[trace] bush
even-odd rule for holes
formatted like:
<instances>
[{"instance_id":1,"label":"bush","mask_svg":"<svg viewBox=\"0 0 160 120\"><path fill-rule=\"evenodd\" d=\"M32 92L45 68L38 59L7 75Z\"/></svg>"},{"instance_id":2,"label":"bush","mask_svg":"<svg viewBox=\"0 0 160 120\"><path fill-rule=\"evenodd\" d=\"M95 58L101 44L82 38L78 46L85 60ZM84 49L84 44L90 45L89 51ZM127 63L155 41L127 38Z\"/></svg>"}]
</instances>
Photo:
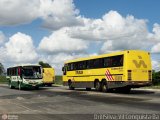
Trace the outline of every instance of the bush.
<instances>
[{"instance_id":1,"label":"bush","mask_svg":"<svg viewBox=\"0 0 160 120\"><path fill-rule=\"evenodd\" d=\"M63 85L61 84L63 84L62 77L63 76L55 76L55 84Z\"/></svg>"},{"instance_id":2,"label":"bush","mask_svg":"<svg viewBox=\"0 0 160 120\"><path fill-rule=\"evenodd\" d=\"M7 81L6 76L0 76L0 83L8 83L8 79Z\"/></svg>"},{"instance_id":3,"label":"bush","mask_svg":"<svg viewBox=\"0 0 160 120\"><path fill-rule=\"evenodd\" d=\"M160 84L160 71L158 72L153 71L152 74L152 79L153 85L157 85Z\"/></svg>"}]
</instances>

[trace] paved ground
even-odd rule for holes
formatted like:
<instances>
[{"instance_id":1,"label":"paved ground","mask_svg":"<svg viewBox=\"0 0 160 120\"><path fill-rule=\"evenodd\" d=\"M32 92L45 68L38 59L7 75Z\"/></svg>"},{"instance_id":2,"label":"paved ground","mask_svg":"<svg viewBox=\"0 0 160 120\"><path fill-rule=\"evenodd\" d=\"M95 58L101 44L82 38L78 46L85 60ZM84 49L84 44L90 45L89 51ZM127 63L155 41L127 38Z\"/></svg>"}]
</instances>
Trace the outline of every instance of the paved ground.
<instances>
[{"instance_id":1,"label":"paved ground","mask_svg":"<svg viewBox=\"0 0 160 120\"><path fill-rule=\"evenodd\" d=\"M10 118L18 116L18 119L30 120L34 120L38 119L43 120L49 120L56 119L65 120L63 119L71 120L80 119L78 120L100 119L100 117L107 120L106 115L111 114L109 115L115 114L119 115L138 114L149 114L154 115L160 113L160 91L137 89L132 90L130 94L116 93L103 93L94 91L94 90L90 91L86 91L83 89L79 89L72 91L67 88L68 87L58 86L41 88L38 90L26 90L20 91L16 89L10 89L5 85L0 85L0 114L5 115L3 114L8 114ZM157 120L159 116L156 115ZM1 120L1 115L0 119Z\"/></svg>"}]
</instances>

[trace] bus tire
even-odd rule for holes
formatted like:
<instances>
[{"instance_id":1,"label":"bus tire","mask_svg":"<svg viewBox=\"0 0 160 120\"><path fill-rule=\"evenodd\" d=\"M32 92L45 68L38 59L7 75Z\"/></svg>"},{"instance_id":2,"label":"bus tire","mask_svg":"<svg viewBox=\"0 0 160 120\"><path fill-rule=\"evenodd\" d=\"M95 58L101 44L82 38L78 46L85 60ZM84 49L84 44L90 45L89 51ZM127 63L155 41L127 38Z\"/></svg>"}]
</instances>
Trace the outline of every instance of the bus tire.
<instances>
[{"instance_id":1,"label":"bus tire","mask_svg":"<svg viewBox=\"0 0 160 120\"><path fill-rule=\"evenodd\" d=\"M70 81L68 82L69 90L73 90L76 89L72 86L72 82Z\"/></svg>"},{"instance_id":2,"label":"bus tire","mask_svg":"<svg viewBox=\"0 0 160 120\"><path fill-rule=\"evenodd\" d=\"M36 86L35 89L38 90L39 90L39 86Z\"/></svg>"},{"instance_id":3,"label":"bus tire","mask_svg":"<svg viewBox=\"0 0 160 120\"><path fill-rule=\"evenodd\" d=\"M122 89L122 92L125 93L130 93L131 89L130 87L126 87Z\"/></svg>"},{"instance_id":4,"label":"bus tire","mask_svg":"<svg viewBox=\"0 0 160 120\"><path fill-rule=\"evenodd\" d=\"M102 81L101 85L102 91L103 92L107 92L108 90L107 82L106 81Z\"/></svg>"},{"instance_id":5,"label":"bus tire","mask_svg":"<svg viewBox=\"0 0 160 120\"><path fill-rule=\"evenodd\" d=\"M14 88L14 85L13 87L11 82L9 82L9 88L12 89Z\"/></svg>"},{"instance_id":6,"label":"bus tire","mask_svg":"<svg viewBox=\"0 0 160 120\"><path fill-rule=\"evenodd\" d=\"M99 81L97 81L99 80L95 81L95 89L96 91L100 91L101 89L101 85Z\"/></svg>"},{"instance_id":7,"label":"bus tire","mask_svg":"<svg viewBox=\"0 0 160 120\"><path fill-rule=\"evenodd\" d=\"M49 87L52 87L52 83L50 83L46 85Z\"/></svg>"},{"instance_id":8,"label":"bus tire","mask_svg":"<svg viewBox=\"0 0 160 120\"><path fill-rule=\"evenodd\" d=\"M18 85L18 89L21 90L22 90L22 87L20 82Z\"/></svg>"},{"instance_id":9,"label":"bus tire","mask_svg":"<svg viewBox=\"0 0 160 120\"><path fill-rule=\"evenodd\" d=\"M87 87L86 90L88 91L92 91L90 90L92 89Z\"/></svg>"}]
</instances>

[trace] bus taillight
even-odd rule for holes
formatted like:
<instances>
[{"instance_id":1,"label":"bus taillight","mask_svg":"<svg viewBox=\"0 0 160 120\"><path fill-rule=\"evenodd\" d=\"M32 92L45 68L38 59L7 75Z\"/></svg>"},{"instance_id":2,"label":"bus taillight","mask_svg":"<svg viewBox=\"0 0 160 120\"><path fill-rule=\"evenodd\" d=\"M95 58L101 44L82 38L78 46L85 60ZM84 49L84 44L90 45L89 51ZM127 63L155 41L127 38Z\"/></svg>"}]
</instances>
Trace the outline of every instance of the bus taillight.
<instances>
[{"instance_id":1,"label":"bus taillight","mask_svg":"<svg viewBox=\"0 0 160 120\"><path fill-rule=\"evenodd\" d=\"M148 72L148 77L151 82L152 79L152 73L150 69Z\"/></svg>"},{"instance_id":2,"label":"bus taillight","mask_svg":"<svg viewBox=\"0 0 160 120\"><path fill-rule=\"evenodd\" d=\"M133 71L129 70L128 71L128 79L129 81L132 80L131 72Z\"/></svg>"}]
</instances>

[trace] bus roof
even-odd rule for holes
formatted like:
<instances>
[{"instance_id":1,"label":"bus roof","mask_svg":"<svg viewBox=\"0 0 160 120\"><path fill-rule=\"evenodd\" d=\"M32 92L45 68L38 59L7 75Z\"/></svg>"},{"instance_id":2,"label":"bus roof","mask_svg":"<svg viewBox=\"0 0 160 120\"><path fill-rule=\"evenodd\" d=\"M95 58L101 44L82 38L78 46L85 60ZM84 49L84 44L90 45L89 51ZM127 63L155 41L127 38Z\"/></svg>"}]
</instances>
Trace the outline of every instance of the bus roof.
<instances>
[{"instance_id":1,"label":"bus roof","mask_svg":"<svg viewBox=\"0 0 160 120\"><path fill-rule=\"evenodd\" d=\"M40 66L42 65L34 64L20 64L20 65L16 65L8 68L20 67L21 66L21 67L30 66Z\"/></svg>"},{"instance_id":2,"label":"bus roof","mask_svg":"<svg viewBox=\"0 0 160 120\"><path fill-rule=\"evenodd\" d=\"M100 55L90 56L88 57L75 59L66 61L65 64L68 63L81 61L86 60L94 59L98 58L107 57L119 55L121 55L127 52L133 51L136 52L145 52L149 53L147 51L141 50L125 50L123 51L119 51L111 53L102 54Z\"/></svg>"}]
</instances>

